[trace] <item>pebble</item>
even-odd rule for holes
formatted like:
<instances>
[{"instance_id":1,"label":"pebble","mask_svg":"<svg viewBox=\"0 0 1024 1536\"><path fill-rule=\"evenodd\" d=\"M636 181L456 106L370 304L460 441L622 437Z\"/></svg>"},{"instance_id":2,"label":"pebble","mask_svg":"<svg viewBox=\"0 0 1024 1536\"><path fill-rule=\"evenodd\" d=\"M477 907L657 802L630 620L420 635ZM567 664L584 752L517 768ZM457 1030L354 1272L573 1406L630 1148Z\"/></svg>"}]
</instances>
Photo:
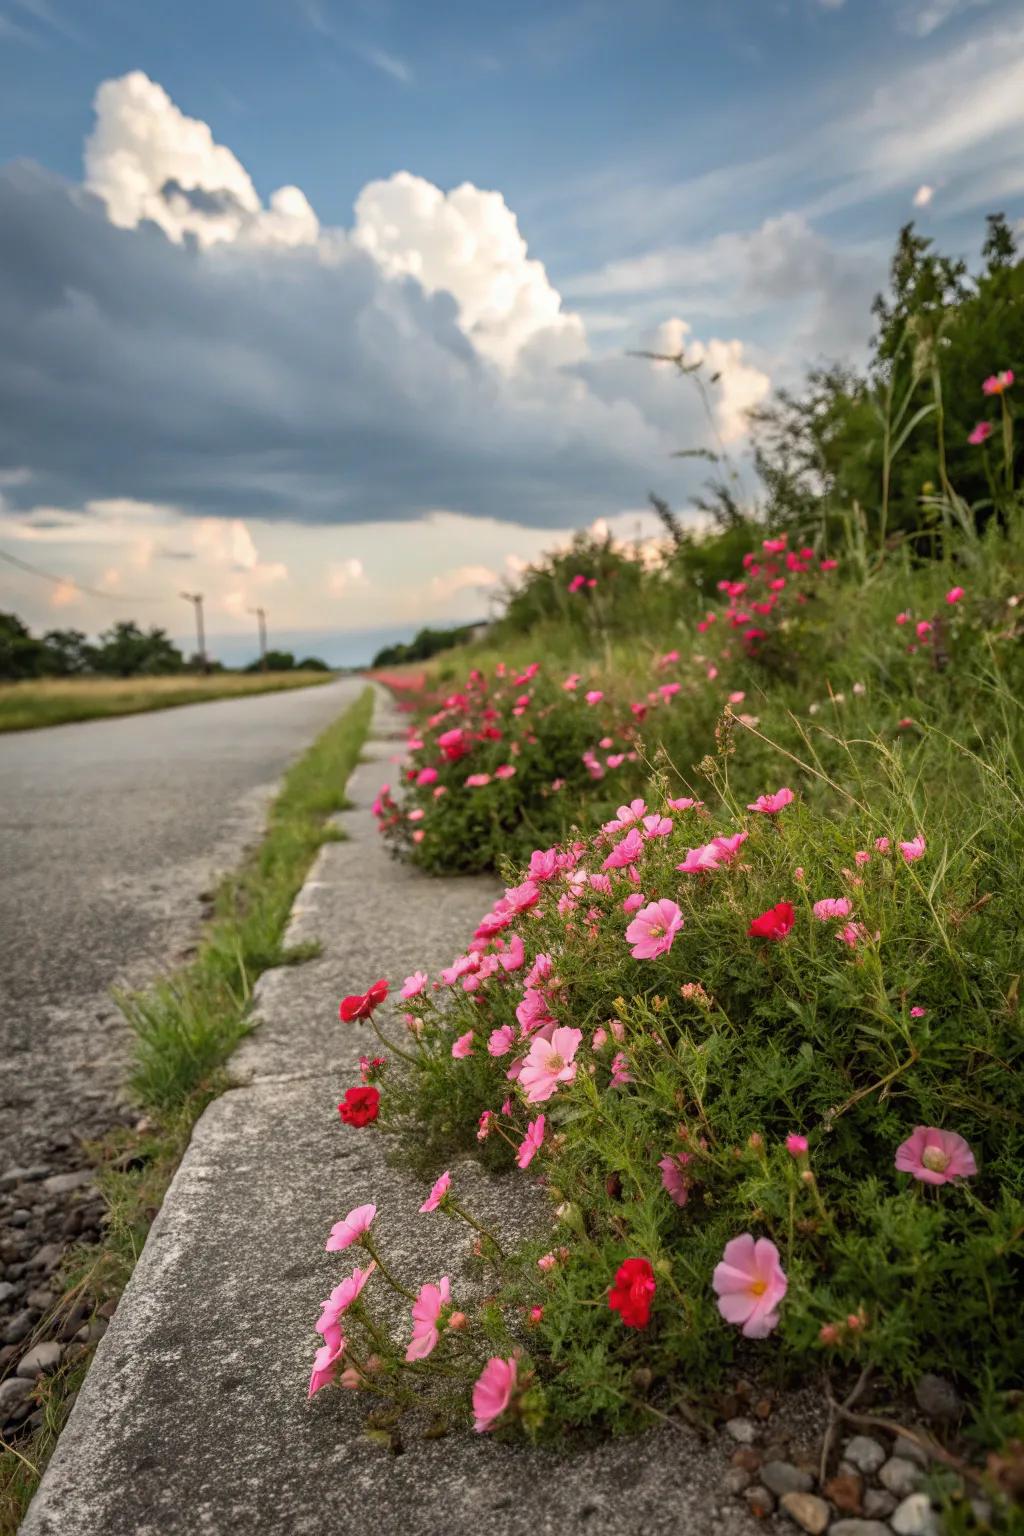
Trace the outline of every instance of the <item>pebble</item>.
<instances>
[{"instance_id":1,"label":"pebble","mask_svg":"<svg viewBox=\"0 0 1024 1536\"><path fill-rule=\"evenodd\" d=\"M886 1451L879 1442L868 1436L858 1435L850 1440L844 1449L844 1460L851 1463L861 1472L869 1475L877 1471L886 1460Z\"/></svg>"},{"instance_id":2,"label":"pebble","mask_svg":"<svg viewBox=\"0 0 1024 1536\"><path fill-rule=\"evenodd\" d=\"M843 1514L861 1514L863 1505L863 1479L856 1470L842 1470L824 1484L822 1492Z\"/></svg>"},{"instance_id":3,"label":"pebble","mask_svg":"<svg viewBox=\"0 0 1024 1536\"><path fill-rule=\"evenodd\" d=\"M64 1250L63 1245L56 1243L48 1243L39 1248L33 1256L30 1262L30 1268L49 1272L57 1267L63 1258Z\"/></svg>"},{"instance_id":4,"label":"pebble","mask_svg":"<svg viewBox=\"0 0 1024 1536\"><path fill-rule=\"evenodd\" d=\"M748 1419L742 1418L734 1418L726 1421L725 1428L728 1434L736 1441L745 1445L750 1445L754 1442L756 1435L755 1425Z\"/></svg>"},{"instance_id":5,"label":"pebble","mask_svg":"<svg viewBox=\"0 0 1024 1536\"><path fill-rule=\"evenodd\" d=\"M16 1294L16 1286L8 1281L4 1281L0 1283L0 1306Z\"/></svg>"},{"instance_id":6,"label":"pebble","mask_svg":"<svg viewBox=\"0 0 1024 1536\"><path fill-rule=\"evenodd\" d=\"M64 1195L93 1182L93 1170L89 1168L83 1168L66 1173L53 1175L45 1179L42 1186L46 1193L58 1196Z\"/></svg>"},{"instance_id":7,"label":"pebble","mask_svg":"<svg viewBox=\"0 0 1024 1536\"><path fill-rule=\"evenodd\" d=\"M35 1309L24 1309L13 1316L9 1321L3 1336L4 1344L20 1344L28 1335L34 1326L37 1316Z\"/></svg>"},{"instance_id":8,"label":"pebble","mask_svg":"<svg viewBox=\"0 0 1024 1536\"><path fill-rule=\"evenodd\" d=\"M899 1498L904 1498L917 1490L921 1478L921 1470L915 1463L894 1455L880 1469L878 1475L882 1485Z\"/></svg>"},{"instance_id":9,"label":"pebble","mask_svg":"<svg viewBox=\"0 0 1024 1536\"><path fill-rule=\"evenodd\" d=\"M962 1400L954 1385L946 1378L933 1373L924 1373L915 1386L915 1397L921 1411L931 1419L943 1421L951 1421L959 1418L963 1407Z\"/></svg>"},{"instance_id":10,"label":"pebble","mask_svg":"<svg viewBox=\"0 0 1024 1536\"><path fill-rule=\"evenodd\" d=\"M918 1492L911 1495L901 1502L891 1517L890 1524L898 1536L939 1536L939 1525L927 1494Z\"/></svg>"},{"instance_id":11,"label":"pebble","mask_svg":"<svg viewBox=\"0 0 1024 1536\"><path fill-rule=\"evenodd\" d=\"M874 1519L853 1517L844 1519L834 1522L830 1528L829 1536L891 1536L891 1531L888 1525Z\"/></svg>"},{"instance_id":12,"label":"pebble","mask_svg":"<svg viewBox=\"0 0 1024 1536\"><path fill-rule=\"evenodd\" d=\"M784 1494L781 1499L781 1507L795 1523L812 1536L818 1536L826 1530L830 1516L829 1506L823 1498L805 1491L791 1491Z\"/></svg>"},{"instance_id":13,"label":"pebble","mask_svg":"<svg viewBox=\"0 0 1024 1536\"><path fill-rule=\"evenodd\" d=\"M11 1212L7 1219L8 1225L13 1228L22 1228L28 1225L31 1219L31 1212L24 1208L18 1208Z\"/></svg>"},{"instance_id":14,"label":"pebble","mask_svg":"<svg viewBox=\"0 0 1024 1536\"><path fill-rule=\"evenodd\" d=\"M922 1467L927 1467L929 1463L929 1457L923 1447L903 1436L899 1436L896 1440L893 1450L893 1455L912 1461Z\"/></svg>"},{"instance_id":15,"label":"pebble","mask_svg":"<svg viewBox=\"0 0 1024 1536\"><path fill-rule=\"evenodd\" d=\"M734 1467L725 1473L722 1482L723 1489L729 1494L735 1496L744 1492L750 1485L753 1479L752 1473L740 1467Z\"/></svg>"},{"instance_id":16,"label":"pebble","mask_svg":"<svg viewBox=\"0 0 1024 1536\"><path fill-rule=\"evenodd\" d=\"M32 1379L56 1369L60 1363L63 1352L63 1345L53 1341L39 1343L26 1354L18 1364L17 1376Z\"/></svg>"},{"instance_id":17,"label":"pebble","mask_svg":"<svg viewBox=\"0 0 1024 1536\"><path fill-rule=\"evenodd\" d=\"M813 1480L809 1473L800 1470L788 1462L777 1460L770 1460L762 1466L760 1474L761 1480L775 1495L779 1496L792 1492L810 1492L813 1486Z\"/></svg>"},{"instance_id":18,"label":"pebble","mask_svg":"<svg viewBox=\"0 0 1024 1536\"><path fill-rule=\"evenodd\" d=\"M26 1304L30 1307L34 1308L41 1312L47 1311L52 1305L55 1299L53 1291L47 1288L38 1287L26 1292Z\"/></svg>"},{"instance_id":19,"label":"pebble","mask_svg":"<svg viewBox=\"0 0 1024 1536\"><path fill-rule=\"evenodd\" d=\"M0 1177L0 1188L11 1188L21 1183L33 1182L47 1177L51 1171L50 1165L36 1165L28 1167L12 1167Z\"/></svg>"},{"instance_id":20,"label":"pebble","mask_svg":"<svg viewBox=\"0 0 1024 1536\"><path fill-rule=\"evenodd\" d=\"M0 1424L4 1423L14 1410L21 1407L28 1399L34 1390L32 1382L18 1377L12 1377L0 1382Z\"/></svg>"},{"instance_id":21,"label":"pebble","mask_svg":"<svg viewBox=\"0 0 1024 1536\"><path fill-rule=\"evenodd\" d=\"M870 1489L865 1492L863 1503L865 1515L884 1519L888 1518L896 1507L896 1498L886 1490Z\"/></svg>"},{"instance_id":22,"label":"pebble","mask_svg":"<svg viewBox=\"0 0 1024 1536\"><path fill-rule=\"evenodd\" d=\"M745 1496L746 1503L752 1514L761 1519L766 1518L774 1512L775 1506L775 1500L771 1492L762 1485L754 1485L746 1489Z\"/></svg>"},{"instance_id":23,"label":"pebble","mask_svg":"<svg viewBox=\"0 0 1024 1536\"><path fill-rule=\"evenodd\" d=\"M733 1466L738 1467L750 1472L758 1471L764 1459L761 1454L755 1447L742 1446L733 1453L730 1459Z\"/></svg>"}]
</instances>

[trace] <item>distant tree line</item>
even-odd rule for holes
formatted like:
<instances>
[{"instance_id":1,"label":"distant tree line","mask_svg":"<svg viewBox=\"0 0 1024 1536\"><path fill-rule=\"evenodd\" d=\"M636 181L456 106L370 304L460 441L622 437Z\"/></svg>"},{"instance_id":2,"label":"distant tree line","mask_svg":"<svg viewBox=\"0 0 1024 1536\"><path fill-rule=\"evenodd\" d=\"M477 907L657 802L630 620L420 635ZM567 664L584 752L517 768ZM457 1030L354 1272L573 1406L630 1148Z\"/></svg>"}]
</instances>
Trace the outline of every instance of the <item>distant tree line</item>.
<instances>
[{"instance_id":1,"label":"distant tree line","mask_svg":"<svg viewBox=\"0 0 1024 1536\"><path fill-rule=\"evenodd\" d=\"M133 621L118 621L92 641L79 629L52 629L38 638L17 615L0 612L0 679L11 681L50 677L102 676L126 678L138 676L173 675L188 670L199 670L202 664L198 656L187 659L163 629L154 626L145 631ZM267 653L266 666L271 671L308 670L329 670L325 662L312 656L297 662L292 652L274 650ZM225 671L219 662L208 662L205 671ZM258 660L243 670L256 673L262 666Z\"/></svg>"},{"instance_id":2,"label":"distant tree line","mask_svg":"<svg viewBox=\"0 0 1024 1536\"><path fill-rule=\"evenodd\" d=\"M468 643L479 629L478 623L440 629L422 628L409 643L397 643L383 648L374 656L372 667L382 667L426 660L442 651L458 645Z\"/></svg>"}]
</instances>

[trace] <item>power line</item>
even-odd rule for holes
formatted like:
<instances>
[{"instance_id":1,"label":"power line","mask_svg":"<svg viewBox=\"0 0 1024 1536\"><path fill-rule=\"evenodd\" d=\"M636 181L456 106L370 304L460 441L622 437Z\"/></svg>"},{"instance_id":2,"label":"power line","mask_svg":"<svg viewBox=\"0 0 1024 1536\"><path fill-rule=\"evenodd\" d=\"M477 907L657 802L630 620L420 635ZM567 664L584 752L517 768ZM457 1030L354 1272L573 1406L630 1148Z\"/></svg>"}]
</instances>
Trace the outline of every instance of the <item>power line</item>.
<instances>
[{"instance_id":1,"label":"power line","mask_svg":"<svg viewBox=\"0 0 1024 1536\"><path fill-rule=\"evenodd\" d=\"M90 587L69 577L57 576L0 549L0 559L27 573L47 581L56 586L69 586L88 596L118 603L165 603L167 598L150 595L141 596L128 593L104 591Z\"/></svg>"}]
</instances>

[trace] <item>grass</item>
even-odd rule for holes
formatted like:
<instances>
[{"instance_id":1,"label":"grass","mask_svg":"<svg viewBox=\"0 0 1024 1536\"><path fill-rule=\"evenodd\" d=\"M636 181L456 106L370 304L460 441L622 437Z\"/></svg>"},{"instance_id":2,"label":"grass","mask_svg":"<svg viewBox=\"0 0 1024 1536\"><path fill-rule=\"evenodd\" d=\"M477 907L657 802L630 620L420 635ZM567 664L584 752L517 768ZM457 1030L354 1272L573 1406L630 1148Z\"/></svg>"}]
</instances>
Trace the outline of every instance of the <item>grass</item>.
<instances>
[{"instance_id":1,"label":"grass","mask_svg":"<svg viewBox=\"0 0 1024 1536\"><path fill-rule=\"evenodd\" d=\"M0 685L0 732L19 731L84 720L142 713L200 702L321 685L334 680L334 673L315 671L294 671L251 674L220 674L125 678L40 679Z\"/></svg>"},{"instance_id":2,"label":"grass","mask_svg":"<svg viewBox=\"0 0 1024 1536\"><path fill-rule=\"evenodd\" d=\"M131 1089L145 1115L135 1130L119 1130L92 1152L99 1164L98 1179L108 1205L106 1242L78 1250L65 1267L61 1313L84 1302L101 1315L110 1313L129 1277L195 1124L204 1107L228 1085L223 1066L248 1027L248 1011L255 982L264 969L309 958L312 948L285 950L282 940L293 901L320 845L343 835L326 824L329 816L347 805L345 786L367 735L374 699L369 687L289 771L269 813L266 836L235 873L224 879L216 897L213 917L192 963L141 992L119 996L118 1002L137 1039ZM87 1363L84 1356L40 1385L45 1422L30 1443L0 1448L0 1536L14 1536L54 1447Z\"/></svg>"}]
</instances>

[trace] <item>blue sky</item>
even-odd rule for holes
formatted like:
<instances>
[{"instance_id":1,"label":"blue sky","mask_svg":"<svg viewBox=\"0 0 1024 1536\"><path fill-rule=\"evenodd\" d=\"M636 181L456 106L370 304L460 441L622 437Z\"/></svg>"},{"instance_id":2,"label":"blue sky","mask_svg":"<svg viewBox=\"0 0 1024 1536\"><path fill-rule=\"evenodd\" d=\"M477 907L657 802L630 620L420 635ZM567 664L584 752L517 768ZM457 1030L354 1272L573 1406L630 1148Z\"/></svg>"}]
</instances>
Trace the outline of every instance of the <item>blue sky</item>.
<instances>
[{"instance_id":1,"label":"blue sky","mask_svg":"<svg viewBox=\"0 0 1024 1536\"><path fill-rule=\"evenodd\" d=\"M123 593L151 599L158 622L179 624L170 592L183 566L210 587L214 629L243 636L253 600L273 604L283 627L350 630L476 616L523 559L599 516L624 533L647 528L639 511L652 485L684 509L697 483L670 450L706 440L699 407L666 372L642 372L623 353L638 344L681 345L723 374L715 428L733 456L745 454L743 410L823 356L860 359L896 229L910 216L951 250L974 255L987 211L1024 212L1024 21L1019 4L990 0L639 0L507 5L390 0L0 1L0 430L0 544L68 581L63 589L18 575L0 598L36 622L98 627ZM74 582L112 594L90 599Z\"/></svg>"}]
</instances>

